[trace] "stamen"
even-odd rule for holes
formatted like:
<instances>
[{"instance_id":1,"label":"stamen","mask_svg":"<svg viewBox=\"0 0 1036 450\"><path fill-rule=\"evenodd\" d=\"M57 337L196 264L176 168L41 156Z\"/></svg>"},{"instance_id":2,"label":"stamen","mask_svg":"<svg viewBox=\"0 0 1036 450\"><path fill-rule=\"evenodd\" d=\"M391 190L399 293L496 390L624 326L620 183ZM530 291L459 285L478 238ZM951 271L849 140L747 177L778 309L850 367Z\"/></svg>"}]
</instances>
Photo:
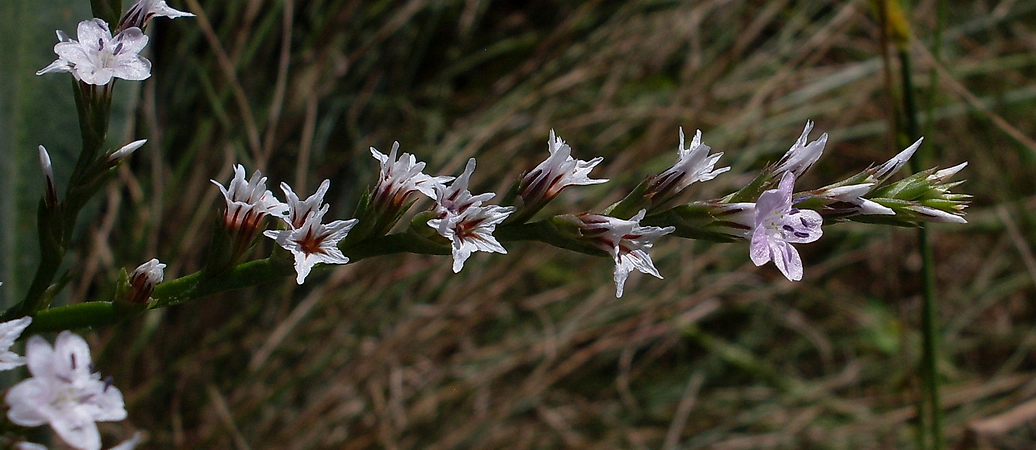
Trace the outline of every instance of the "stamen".
<instances>
[{"instance_id":1,"label":"stamen","mask_svg":"<svg viewBox=\"0 0 1036 450\"><path fill-rule=\"evenodd\" d=\"M797 208L792 207L789 212L790 215L795 215L800 213L801 211Z\"/></svg>"},{"instance_id":2,"label":"stamen","mask_svg":"<svg viewBox=\"0 0 1036 450\"><path fill-rule=\"evenodd\" d=\"M76 370L77 368L77 364L75 355L74 353L70 355L71 362L71 366L72 370Z\"/></svg>"},{"instance_id":3,"label":"stamen","mask_svg":"<svg viewBox=\"0 0 1036 450\"><path fill-rule=\"evenodd\" d=\"M797 231L793 233L796 237L802 238L806 238L809 237L809 233L803 232L799 232Z\"/></svg>"},{"instance_id":4,"label":"stamen","mask_svg":"<svg viewBox=\"0 0 1036 450\"><path fill-rule=\"evenodd\" d=\"M791 232L795 232L795 228L789 225L786 224L781 227L786 231Z\"/></svg>"},{"instance_id":5,"label":"stamen","mask_svg":"<svg viewBox=\"0 0 1036 450\"><path fill-rule=\"evenodd\" d=\"M800 217L800 220L803 226L809 228L810 228L810 225L804 217Z\"/></svg>"}]
</instances>

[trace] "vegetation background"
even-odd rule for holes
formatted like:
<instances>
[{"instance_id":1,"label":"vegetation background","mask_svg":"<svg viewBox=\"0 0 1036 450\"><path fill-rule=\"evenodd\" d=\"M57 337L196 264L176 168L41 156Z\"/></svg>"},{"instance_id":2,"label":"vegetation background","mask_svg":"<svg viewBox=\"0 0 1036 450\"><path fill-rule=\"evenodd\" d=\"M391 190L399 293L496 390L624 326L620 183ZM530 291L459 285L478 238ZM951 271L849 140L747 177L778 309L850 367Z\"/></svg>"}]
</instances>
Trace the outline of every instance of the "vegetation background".
<instances>
[{"instance_id":1,"label":"vegetation background","mask_svg":"<svg viewBox=\"0 0 1036 450\"><path fill-rule=\"evenodd\" d=\"M824 240L801 248L807 267L804 281L790 284L773 267L755 268L745 245L666 239L651 253L665 280L632 277L622 299L614 298L611 262L532 243L509 244L507 256L476 254L461 274L453 274L446 257L398 254L319 271L302 288L287 279L174 307L92 334L98 365L124 392L131 418L104 429L116 437L145 429L154 448L886 448L911 446L918 388L920 260L912 230L855 224L826 226ZM884 61L880 22L870 1L583 1L173 0L170 5L199 17L151 23L153 77L143 84L118 82L120 105L111 145L148 137L82 229L66 302L108 299L118 272L155 256L168 264L167 279L198 270L222 198L208 179L228 180L235 162L308 193L329 177L331 216L345 219L379 170L367 148L388 149L396 139L436 174L457 174L468 157L478 158L473 190L503 193L515 178L545 158L547 133L553 127L579 158L606 157L595 174L612 182L567 191L549 207L554 213L599 210L675 159L678 127L698 130L734 171L694 187L687 199L716 197L737 188L791 145L808 119L831 135L825 156L799 184L802 189L820 186L892 156L903 147L893 139L895 61ZM924 165L945 167L968 160L961 191L976 195L965 226L935 226L944 398L950 443L959 447L1031 448L1036 441L1036 347L1034 169L1036 162L1036 1L951 1L941 38L941 63L935 57L936 2L925 0L905 6L916 37L910 47L925 113ZM26 287L34 261L34 207L41 191L34 147L42 142L54 155L60 181L78 146L67 78L31 75L52 60L53 29L71 30L90 13L86 0L5 1L0 92L3 294L10 305ZM260 243L256 256L271 251L271 242Z\"/></svg>"}]
</instances>

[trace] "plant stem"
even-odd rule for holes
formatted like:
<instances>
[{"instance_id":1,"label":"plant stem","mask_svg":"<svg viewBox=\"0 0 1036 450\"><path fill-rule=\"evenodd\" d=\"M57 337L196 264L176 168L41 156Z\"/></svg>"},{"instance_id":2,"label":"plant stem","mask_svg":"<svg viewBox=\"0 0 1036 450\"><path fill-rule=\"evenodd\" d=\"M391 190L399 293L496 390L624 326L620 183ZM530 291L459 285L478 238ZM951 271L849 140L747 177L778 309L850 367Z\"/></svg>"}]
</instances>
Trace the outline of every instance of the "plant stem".
<instances>
[{"instance_id":1,"label":"plant stem","mask_svg":"<svg viewBox=\"0 0 1036 450\"><path fill-rule=\"evenodd\" d=\"M945 447L942 426L942 410L939 391L939 379L937 367L938 333L934 271L934 260L928 227L922 225L918 230L918 245L922 260L922 291L923 299L921 323L922 333L922 355L921 368L923 408L919 411L919 417L926 416L926 420L922 421L922 426L926 423L929 429L931 449L941 450ZM911 59L907 48L900 48L898 54L900 62L903 102L905 119L904 142L915 139L919 133L920 128L917 119L918 111L915 99L916 92L912 80ZM912 172L919 172L921 167L921 151L910 162Z\"/></svg>"}]
</instances>

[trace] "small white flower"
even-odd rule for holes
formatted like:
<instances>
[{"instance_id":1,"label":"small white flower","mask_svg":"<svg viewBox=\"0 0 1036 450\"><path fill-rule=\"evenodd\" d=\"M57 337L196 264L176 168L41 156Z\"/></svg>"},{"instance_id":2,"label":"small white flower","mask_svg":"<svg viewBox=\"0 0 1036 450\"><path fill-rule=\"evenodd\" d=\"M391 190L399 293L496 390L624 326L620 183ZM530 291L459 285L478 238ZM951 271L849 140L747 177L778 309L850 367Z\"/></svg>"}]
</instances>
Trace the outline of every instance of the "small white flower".
<instances>
[{"instance_id":1,"label":"small white flower","mask_svg":"<svg viewBox=\"0 0 1036 450\"><path fill-rule=\"evenodd\" d=\"M874 183L862 183L858 184L837 187L825 190L818 196L855 205L859 214L868 215L895 215L894 210L862 197L871 191Z\"/></svg>"},{"instance_id":2,"label":"small white flower","mask_svg":"<svg viewBox=\"0 0 1036 450\"><path fill-rule=\"evenodd\" d=\"M496 196L493 192L474 195L468 190L471 176L476 165L475 158L470 158L463 173L448 187L436 185L436 196L435 217L426 223L444 237L451 241L454 261L453 268L454 273L459 272L470 255L476 251L493 252L507 254L506 250L493 236L496 226L514 212L516 208L491 205L484 207L480 204Z\"/></svg>"},{"instance_id":3,"label":"small white flower","mask_svg":"<svg viewBox=\"0 0 1036 450\"><path fill-rule=\"evenodd\" d=\"M547 159L542 162L524 176L521 182L520 193L527 205L542 205L554 198L563 190L569 186L582 185L593 185L607 182L607 179L589 179L589 174L597 165L603 161L603 157L597 157L587 161L574 159L571 155L572 150L570 146L557 136L552 128L548 142L548 150L550 154Z\"/></svg>"},{"instance_id":4,"label":"small white flower","mask_svg":"<svg viewBox=\"0 0 1036 450\"><path fill-rule=\"evenodd\" d=\"M666 227L640 226L639 222L645 217L646 211L642 209L635 216L628 220L597 214L583 214L578 217L583 223L583 233L593 239L595 244L613 256L615 267L613 279L616 285L616 297L622 297L624 284L630 273L634 270L662 279L647 252L657 238L675 231L675 227Z\"/></svg>"},{"instance_id":5,"label":"small white flower","mask_svg":"<svg viewBox=\"0 0 1036 450\"><path fill-rule=\"evenodd\" d=\"M370 148L371 153L380 163L380 175L371 197L371 203L375 205L392 205L397 208L403 205L411 192L417 191L433 199L436 195L436 187L442 187L444 183L451 181L454 177L433 177L423 173L425 163L417 161L414 155L404 153L397 158L398 142L394 142L389 155L383 154L373 147Z\"/></svg>"},{"instance_id":6,"label":"small white flower","mask_svg":"<svg viewBox=\"0 0 1036 450\"><path fill-rule=\"evenodd\" d=\"M46 192L45 198L46 200L46 204L50 206L56 205L58 200L52 163L49 154L43 145L39 145L38 148L41 167L44 177Z\"/></svg>"},{"instance_id":7,"label":"small white flower","mask_svg":"<svg viewBox=\"0 0 1036 450\"><path fill-rule=\"evenodd\" d=\"M283 248L291 252L294 257L294 265L297 275L297 284L302 285L314 265L319 263L330 264L345 264L350 261L337 246L338 242L345 238L358 220L337 220L327 224L321 223L324 214L327 210L327 204L319 210L309 213L300 227L288 230L266 230L264 235L274 240Z\"/></svg>"},{"instance_id":8,"label":"small white flower","mask_svg":"<svg viewBox=\"0 0 1036 450\"><path fill-rule=\"evenodd\" d=\"M235 165L234 169L235 175L227 188L215 180L210 180L219 187L225 198L227 206L224 215L224 224L228 229L252 231L256 230L260 222L267 214L280 215L287 211L288 206L280 202L266 187L266 177L263 177L260 171L255 171L249 180L245 181L245 168L241 165Z\"/></svg>"},{"instance_id":9,"label":"small white flower","mask_svg":"<svg viewBox=\"0 0 1036 450\"><path fill-rule=\"evenodd\" d=\"M112 163L118 162L126 158L138 149L144 145L147 141L146 139L142 139L130 143L109 154L108 161Z\"/></svg>"},{"instance_id":10,"label":"small white flower","mask_svg":"<svg viewBox=\"0 0 1036 450\"><path fill-rule=\"evenodd\" d=\"M25 364L25 358L11 351L10 348L15 342L24 330L32 321L31 317L26 316L18 319L0 323L0 371L10 370Z\"/></svg>"},{"instance_id":11,"label":"small white flower","mask_svg":"<svg viewBox=\"0 0 1036 450\"><path fill-rule=\"evenodd\" d=\"M822 236L822 217L816 211L793 208L792 194L796 177L793 172L786 172L782 178L777 189L763 191L756 204L754 226L751 238L750 255L755 265L760 266L772 260L781 272L791 281L801 280L803 273L802 262L797 250L790 244L815 242Z\"/></svg>"},{"instance_id":12,"label":"small white flower","mask_svg":"<svg viewBox=\"0 0 1036 450\"><path fill-rule=\"evenodd\" d=\"M441 217L446 214L459 215L469 208L479 206L485 201L494 197L495 193L485 193L477 195L473 195L468 189L471 176L476 165L475 158L470 158L467 163L464 171L460 176L455 179L451 185L447 187L443 185L436 186L436 208L437 216Z\"/></svg>"},{"instance_id":13,"label":"small white flower","mask_svg":"<svg viewBox=\"0 0 1036 450\"><path fill-rule=\"evenodd\" d=\"M927 221L934 222L966 224L967 222L965 218L960 215L955 214L931 207L919 205L904 206L904 209L912 211L924 217Z\"/></svg>"},{"instance_id":14,"label":"small white flower","mask_svg":"<svg viewBox=\"0 0 1036 450\"><path fill-rule=\"evenodd\" d=\"M306 219L311 213L318 213L323 217L330 205L323 205L323 199L329 188L330 181L326 178L318 188L316 192L305 200L301 202L298 196L287 183L281 182L281 189L286 194L287 204L287 212L282 218L287 225L292 229L298 229L305 225Z\"/></svg>"},{"instance_id":15,"label":"small white flower","mask_svg":"<svg viewBox=\"0 0 1036 450\"><path fill-rule=\"evenodd\" d=\"M164 278L164 269L167 265L154 258L137 267L129 276L129 281L131 288L126 300L132 303L146 303L157 285L163 282Z\"/></svg>"},{"instance_id":16,"label":"small white flower","mask_svg":"<svg viewBox=\"0 0 1036 450\"><path fill-rule=\"evenodd\" d=\"M191 17L195 16L194 14L174 9L168 6L164 0L138 0L135 4L130 7L120 21L117 29L122 30L134 27L143 29L150 20L155 17L166 17L172 19L180 17Z\"/></svg>"},{"instance_id":17,"label":"small white flower","mask_svg":"<svg viewBox=\"0 0 1036 450\"><path fill-rule=\"evenodd\" d=\"M899 171L909 160L920 146L923 141L923 136L905 149L886 162L872 169L872 176L867 180L873 180L877 185L887 180L892 175Z\"/></svg>"},{"instance_id":18,"label":"small white flower","mask_svg":"<svg viewBox=\"0 0 1036 450\"><path fill-rule=\"evenodd\" d=\"M445 217L428 220L428 225L437 230L440 235L450 240L454 262L452 267L454 272L458 273L463 267L465 262L474 251L492 252L506 254L506 250L493 235L496 226L516 210L513 206L503 207L497 205L479 206L468 206L460 214L446 213Z\"/></svg>"},{"instance_id":19,"label":"small white flower","mask_svg":"<svg viewBox=\"0 0 1036 450\"><path fill-rule=\"evenodd\" d=\"M677 194L691 184L700 181L708 181L713 179L718 175L730 170L730 167L715 169L715 165L722 156L722 152L709 155L711 147L702 143L702 133L698 129L689 147L684 149L685 136L682 127L679 130L680 140L678 150L679 155L676 163L653 179L648 190L649 194L663 200Z\"/></svg>"},{"instance_id":20,"label":"small white flower","mask_svg":"<svg viewBox=\"0 0 1036 450\"><path fill-rule=\"evenodd\" d=\"M55 72L71 72L76 79L91 85L107 85L114 77L129 80L144 80L150 76L151 62L138 54L148 44L148 38L139 28L133 27L123 30L113 37L106 22L97 18L80 22L77 29L78 41L69 39L62 33L57 34L60 42L53 48L59 59L37 72L37 75Z\"/></svg>"},{"instance_id":21,"label":"small white flower","mask_svg":"<svg viewBox=\"0 0 1036 450\"><path fill-rule=\"evenodd\" d=\"M786 172L791 172L797 177L806 172L821 156L827 141L828 137L827 133L822 134L819 139L808 143L808 136L814 125L813 121L808 121L805 126L804 130L796 142L784 155L779 162L774 174L780 175Z\"/></svg>"},{"instance_id":22,"label":"small white flower","mask_svg":"<svg viewBox=\"0 0 1036 450\"><path fill-rule=\"evenodd\" d=\"M26 345L27 364L32 377L17 384L7 392L6 401L9 406L8 417L13 423L23 426L36 426L47 424L68 444L78 449L99 449L101 445L100 437L95 421L121 421L127 417L121 392L107 380L101 380L99 374L93 372L89 347L83 338L65 330L58 337L53 348L43 337L33 336Z\"/></svg>"}]
</instances>

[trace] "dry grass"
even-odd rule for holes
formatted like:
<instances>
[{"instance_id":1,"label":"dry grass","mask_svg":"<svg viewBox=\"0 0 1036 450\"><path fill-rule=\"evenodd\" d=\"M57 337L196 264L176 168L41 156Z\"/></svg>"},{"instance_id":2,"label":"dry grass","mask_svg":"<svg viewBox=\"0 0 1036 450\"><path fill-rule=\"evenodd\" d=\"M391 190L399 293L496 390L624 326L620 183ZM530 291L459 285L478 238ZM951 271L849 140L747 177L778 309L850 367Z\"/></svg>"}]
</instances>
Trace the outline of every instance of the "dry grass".
<instances>
[{"instance_id":1,"label":"dry grass","mask_svg":"<svg viewBox=\"0 0 1036 450\"><path fill-rule=\"evenodd\" d=\"M100 363L126 393L131 425L147 430L156 448L884 448L912 443L918 352L919 260L909 231L847 224L830 227L821 242L803 248L808 271L803 283L786 283L772 267L752 267L744 244L719 245L669 239L652 254L666 279L632 278L622 299L614 299L610 262L530 243L510 244L508 256L477 254L459 276L441 256L387 256L320 272L300 289L287 280L162 311L103 334L109 345ZM159 144L122 174L127 185L110 204L111 223L93 228L101 245L83 259L130 264L153 255L170 262L169 275L185 275L199 266L218 194L207 179L226 179L236 161L307 191L324 178L332 179L332 214L344 219L377 169L366 148L387 149L395 139L439 173L457 173L467 157L478 157L477 185L498 192L547 154L544 142L551 127L570 142L578 157L606 156L601 172L612 183L567 191L552 208L559 211L597 210L673 159L678 127L697 128L735 171L694 189L703 198L730 191L791 144L808 118L832 136L825 159L801 183L814 187L894 154L876 20L865 2L756 2L743 0L600 2L410 2L186 0L198 19L155 23L154 78L143 90L136 129ZM1036 14L1031 2L971 2L952 8L925 146L930 163L945 166L969 159L964 191L977 195L966 226L935 227L948 433L962 447L1031 448L1036 384L1033 238L1035 231L1033 180ZM933 3L922 0L915 9L918 71L928 74Z\"/></svg>"}]
</instances>

